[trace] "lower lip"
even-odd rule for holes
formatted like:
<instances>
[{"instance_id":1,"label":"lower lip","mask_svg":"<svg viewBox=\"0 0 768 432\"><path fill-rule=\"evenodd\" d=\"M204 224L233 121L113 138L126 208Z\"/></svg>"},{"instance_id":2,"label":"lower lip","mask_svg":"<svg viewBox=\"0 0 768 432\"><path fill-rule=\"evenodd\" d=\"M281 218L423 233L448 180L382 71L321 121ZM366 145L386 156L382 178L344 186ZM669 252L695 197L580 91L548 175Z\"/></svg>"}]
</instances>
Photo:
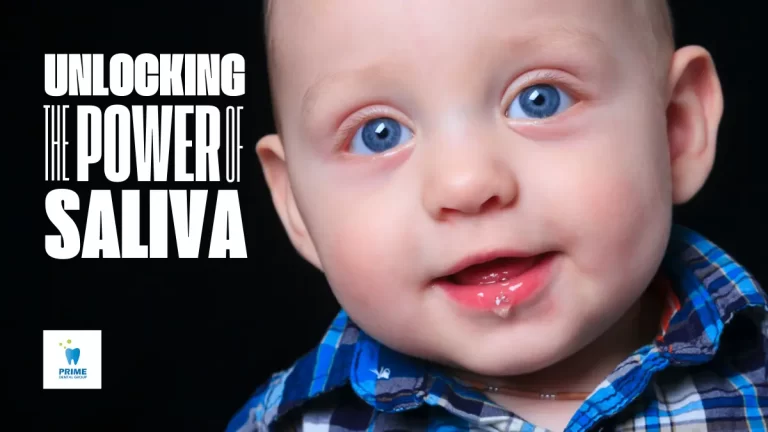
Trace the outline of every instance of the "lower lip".
<instances>
[{"instance_id":1,"label":"lower lip","mask_svg":"<svg viewBox=\"0 0 768 432\"><path fill-rule=\"evenodd\" d=\"M548 281L556 254L546 254L532 267L523 273L502 283L498 283L482 285L459 285L445 279L438 280L433 285L445 291L449 297L462 306L475 310L490 311L502 308L514 308L534 296Z\"/></svg>"}]
</instances>

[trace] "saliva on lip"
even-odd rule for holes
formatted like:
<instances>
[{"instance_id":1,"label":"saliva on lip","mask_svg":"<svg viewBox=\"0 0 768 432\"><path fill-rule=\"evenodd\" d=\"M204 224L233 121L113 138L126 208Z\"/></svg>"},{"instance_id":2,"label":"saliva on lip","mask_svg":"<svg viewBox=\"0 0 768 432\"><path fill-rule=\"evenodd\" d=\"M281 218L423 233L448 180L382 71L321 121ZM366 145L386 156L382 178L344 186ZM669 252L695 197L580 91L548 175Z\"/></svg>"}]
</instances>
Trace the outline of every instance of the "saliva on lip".
<instances>
[{"instance_id":1,"label":"saliva on lip","mask_svg":"<svg viewBox=\"0 0 768 432\"><path fill-rule=\"evenodd\" d=\"M502 318L508 317L510 311L512 306L509 304L509 300L504 293L504 289L496 296L495 303L497 307L492 310L498 316ZM523 285L519 283L509 288L508 287L507 291L513 292ZM501 284L506 287L508 283Z\"/></svg>"},{"instance_id":2,"label":"saliva on lip","mask_svg":"<svg viewBox=\"0 0 768 432\"><path fill-rule=\"evenodd\" d=\"M496 315L503 319L508 317L511 309L511 306L501 306L503 307L494 308L493 311Z\"/></svg>"},{"instance_id":3,"label":"saliva on lip","mask_svg":"<svg viewBox=\"0 0 768 432\"><path fill-rule=\"evenodd\" d=\"M495 303L497 307L492 310L497 315L502 318L506 318L508 316L511 309L511 305L509 305L509 300L502 292L495 298Z\"/></svg>"}]
</instances>

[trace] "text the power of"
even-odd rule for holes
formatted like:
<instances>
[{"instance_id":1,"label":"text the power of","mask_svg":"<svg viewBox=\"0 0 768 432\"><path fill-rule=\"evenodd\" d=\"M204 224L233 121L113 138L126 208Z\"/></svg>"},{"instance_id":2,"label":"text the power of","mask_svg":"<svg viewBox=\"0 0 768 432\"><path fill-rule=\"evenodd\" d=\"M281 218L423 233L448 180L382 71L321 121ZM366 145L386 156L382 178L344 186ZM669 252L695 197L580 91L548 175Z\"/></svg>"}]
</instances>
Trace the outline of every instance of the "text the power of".
<instances>
[{"instance_id":1,"label":"text the power of","mask_svg":"<svg viewBox=\"0 0 768 432\"><path fill-rule=\"evenodd\" d=\"M82 97L90 103L74 105L75 140L68 139L67 115L71 113L69 104L43 104L45 120L45 181L87 183L99 174L109 183L138 182L193 182L194 190L163 187L155 189L139 188L116 191L106 188L90 190L85 226L80 228L69 213L81 210L80 197L74 190L61 187L49 190L45 204L47 216L58 233L44 236L47 255L55 259L86 258L168 258L168 231L173 230L178 256L184 258L199 258L207 206L213 207L210 243L206 256L210 258L247 258L238 189L217 189L210 195L204 183L240 183L240 122L242 106L226 105L223 115L218 106L210 104L159 104L157 97L145 105L110 104L114 97L192 96L205 97L237 97L245 94L245 61L241 54L142 54L135 57L119 53L106 60L103 54L45 54L45 92L50 97ZM148 227L142 227L140 203L148 202ZM75 157L75 175L67 173L67 159ZM122 199L120 215L115 214L112 198ZM142 234L147 234L148 244L141 244Z\"/></svg>"}]
</instances>

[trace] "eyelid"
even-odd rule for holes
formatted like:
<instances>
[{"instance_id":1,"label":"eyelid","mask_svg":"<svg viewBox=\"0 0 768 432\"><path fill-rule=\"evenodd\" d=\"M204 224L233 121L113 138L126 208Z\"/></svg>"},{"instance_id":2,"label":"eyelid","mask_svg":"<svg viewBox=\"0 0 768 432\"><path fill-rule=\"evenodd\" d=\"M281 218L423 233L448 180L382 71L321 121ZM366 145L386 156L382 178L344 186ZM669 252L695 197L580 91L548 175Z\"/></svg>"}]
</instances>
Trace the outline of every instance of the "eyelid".
<instances>
[{"instance_id":1,"label":"eyelid","mask_svg":"<svg viewBox=\"0 0 768 432\"><path fill-rule=\"evenodd\" d=\"M569 77L565 72L554 70L538 70L523 75L522 77L516 79L509 85L505 89L502 98L502 111L506 112L507 108L520 93L523 89L540 84L547 84L557 86L577 103L588 97L587 89L574 78Z\"/></svg>"},{"instance_id":2,"label":"eyelid","mask_svg":"<svg viewBox=\"0 0 768 432\"><path fill-rule=\"evenodd\" d=\"M373 105L357 111L351 115L341 123L336 134L334 149L338 151L346 151L350 140L352 139L359 128L369 121L378 118L386 117L398 121L410 129L413 135L415 135L413 128L401 113L393 108L381 105Z\"/></svg>"}]
</instances>

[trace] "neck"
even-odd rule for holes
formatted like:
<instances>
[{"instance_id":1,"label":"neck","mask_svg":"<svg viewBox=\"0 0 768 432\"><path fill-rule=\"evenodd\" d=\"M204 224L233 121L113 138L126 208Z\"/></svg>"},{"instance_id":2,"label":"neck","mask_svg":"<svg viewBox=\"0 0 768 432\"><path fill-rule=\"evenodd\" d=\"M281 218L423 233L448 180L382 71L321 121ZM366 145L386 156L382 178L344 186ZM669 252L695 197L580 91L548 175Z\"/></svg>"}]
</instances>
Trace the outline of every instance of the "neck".
<instances>
[{"instance_id":1,"label":"neck","mask_svg":"<svg viewBox=\"0 0 768 432\"><path fill-rule=\"evenodd\" d=\"M658 332L661 319L663 303L659 301L659 290L655 289L661 281L657 276L650 288L609 331L575 354L547 368L528 374L509 377L488 377L463 373L459 375L495 387L505 387L535 393L539 392L556 393L560 392L589 393L597 387L618 365L637 349L651 342Z\"/></svg>"}]
</instances>

